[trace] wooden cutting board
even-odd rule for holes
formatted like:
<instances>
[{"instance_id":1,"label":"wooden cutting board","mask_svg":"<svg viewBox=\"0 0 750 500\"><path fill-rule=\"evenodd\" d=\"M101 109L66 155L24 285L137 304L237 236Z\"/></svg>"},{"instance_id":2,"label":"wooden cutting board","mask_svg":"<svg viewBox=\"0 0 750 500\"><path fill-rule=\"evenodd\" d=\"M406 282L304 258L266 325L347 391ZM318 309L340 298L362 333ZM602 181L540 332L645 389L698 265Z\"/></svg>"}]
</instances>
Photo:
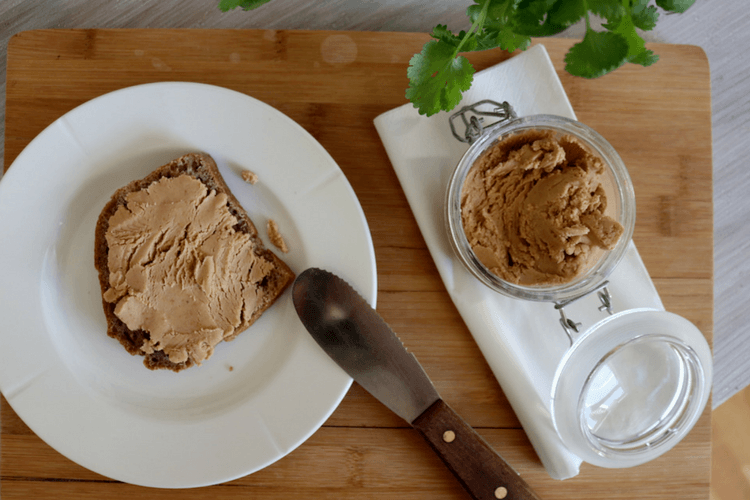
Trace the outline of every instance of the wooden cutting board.
<instances>
[{"instance_id":1,"label":"wooden cutting board","mask_svg":"<svg viewBox=\"0 0 750 500\"><path fill-rule=\"evenodd\" d=\"M35 136L64 113L96 96L127 86L156 81L196 81L228 87L264 101L297 121L328 150L347 176L362 205L372 233L378 268L378 309L422 363L442 396L524 476L544 499L657 499L709 499L711 412L707 409L692 432L674 449L648 465L612 471L583 464L579 477L564 481L550 480L443 286L371 120L379 114L405 103L406 71L410 57L429 39L425 34L395 33L225 30L46 30L20 33L9 42L8 53L5 155L6 168ZM652 45L662 59L649 69L631 65L591 82L564 73L563 55L574 41L559 39L538 40L546 46L579 119L601 133L621 154L633 177L637 199L635 241L667 309L691 319L711 341L713 322L711 112L709 66L703 50L692 46ZM148 489L113 481L78 466L45 444L15 414L3 398L0 437L0 489L4 499L155 498L251 498L466 499L466 494L418 434L355 384L326 424L298 449L268 468L230 483L186 491ZM498 50L469 55L477 70L486 68L511 56Z\"/></svg>"}]
</instances>

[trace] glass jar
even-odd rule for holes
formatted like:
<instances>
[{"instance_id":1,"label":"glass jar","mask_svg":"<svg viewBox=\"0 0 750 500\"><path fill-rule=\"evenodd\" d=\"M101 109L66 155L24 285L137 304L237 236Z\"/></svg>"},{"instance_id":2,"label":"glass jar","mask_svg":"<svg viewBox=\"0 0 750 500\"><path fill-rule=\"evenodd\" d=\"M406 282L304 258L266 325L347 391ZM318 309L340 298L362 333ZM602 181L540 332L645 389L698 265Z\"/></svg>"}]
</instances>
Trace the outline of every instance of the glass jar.
<instances>
[{"instance_id":1,"label":"glass jar","mask_svg":"<svg viewBox=\"0 0 750 500\"><path fill-rule=\"evenodd\" d=\"M561 330L569 337L570 347L561 357L551 385L550 404L553 425L564 444L584 461L603 467L629 467L650 461L672 448L691 430L708 401L712 379L712 360L710 348L701 332L686 319L669 312L645 307L616 311L607 288L607 280L626 254L635 227L635 195L629 174L620 156L602 136L582 123L559 116L539 115L518 118L508 103L482 101L453 114L450 124L456 138L471 145L459 162L449 182L446 198L445 220L450 242L459 260L481 282L496 292L516 299L549 302L559 311ZM504 138L530 129L551 131L557 136L571 134L606 165L601 183L607 198L606 215L620 223L623 233L613 248L597 250L587 267L567 282L549 285L521 285L504 280L486 267L475 253L465 234L462 221L462 189L470 169L487 150ZM595 292L599 296L601 307L610 314L581 332L579 323L565 316L565 307ZM482 123L485 116L497 117L498 121L488 126ZM454 122L463 120L465 134L458 133Z\"/></svg>"},{"instance_id":2,"label":"glass jar","mask_svg":"<svg viewBox=\"0 0 750 500\"><path fill-rule=\"evenodd\" d=\"M539 301L560 301L575 298L590 292L605 280L624 256L633 233L635 222L635 195L629 174L619 155L605 139L592 129L581 123L562 117L550 115L534 115L500 122L487 129L473 141L472 145L460 161L450 180L446 200L446 220L451 243L458 257L471 273L486 285L498 292L516 298ZM621 224L624 231L613 250L598 250L598 257L592 265L569 282L557 285L527 286L511 283L502 279L493 273L477 258L463 230L461 206L461 192L468 172L480 156L488 149L507 136L534 129L551 130L560 135L569 134L574 136L604 161L605 169L602 183L608 202L606 214Z\"/></svg>"}]
</instances>

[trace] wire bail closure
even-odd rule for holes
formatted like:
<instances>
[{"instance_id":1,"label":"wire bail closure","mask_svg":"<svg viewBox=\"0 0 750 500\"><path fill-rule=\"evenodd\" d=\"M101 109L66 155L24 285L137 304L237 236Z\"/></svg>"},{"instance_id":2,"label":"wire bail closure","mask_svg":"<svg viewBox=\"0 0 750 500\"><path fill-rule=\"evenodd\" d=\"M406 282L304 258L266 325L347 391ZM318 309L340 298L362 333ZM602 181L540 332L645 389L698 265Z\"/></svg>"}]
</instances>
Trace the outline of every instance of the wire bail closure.
<instances>
[{"instance_id":1,"label":"wire bail closure","mask_svg":"<svg viewBox=\"0 0 750 500\"><path fill-rule=\"evenodd\" d=\"M592 293L596 292L601 304L598 308L599 311L605 311L610 315L614 314L612 303L612 296L607 287L609 281L604 281L598 287L583 295L561 302L555 302L555 308L560 312L560 324L568 337L571 347L574 343L573 332L580 333L580 328L582 324L571 319L566 316L564 311L564 307Z\"/></svg>"},{"instance_id":2,"label":"wire bail closure","mask_svg":"<svg viewBox=\"0 0 750 500\"><path fill-rule=\"evenodd\" d=\"M485 128L517 118L517 116L511 105L506 101L501 103L491 100L482 100L471 105L465 106L451 116L449 122L451 130L455 138L460 141L471 144L482 135ZM462 136L457 130L453 121L460 117L465 128ZM483 125L484 117L494 117L499 119L489 124ZM489 107L489 110L482 110L481 107Z\"/></svg>"}]
</instances>

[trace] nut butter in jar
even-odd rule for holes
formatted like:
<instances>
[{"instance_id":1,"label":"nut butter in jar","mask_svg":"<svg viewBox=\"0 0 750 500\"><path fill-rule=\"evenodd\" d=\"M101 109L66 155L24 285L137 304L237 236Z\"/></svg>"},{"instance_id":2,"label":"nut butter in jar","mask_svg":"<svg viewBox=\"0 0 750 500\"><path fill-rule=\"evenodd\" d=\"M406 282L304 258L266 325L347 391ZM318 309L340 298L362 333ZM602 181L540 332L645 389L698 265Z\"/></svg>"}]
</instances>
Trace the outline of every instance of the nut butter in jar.
<instances>
[{"instance_id":1,"label":"nut butter in jar","mask_svg":"<svg viewBox=\"0 0 750 500\"><path fill-rule=\"evenodd\" d=\"M549 334L567 335L570 347L560 355L549 395L552 422L563 443L584 461L603 467L629 467L647 462L667 452L689 432L707 404L712 380L712 353L702 333L689 321L673 313L644 306L617 311L617 300L609 294L607 281L628 252L635 225L635 195L629 174L619 154L600 134L580 122L559 116L539 115L517 118L508 104L483 101L457 112L450 120L455 137L471 144L451 176L446 194L445 214L448 237L458 259L475 278L497 293L520 300L547 302L560 312L559 325L550 325ZM599 297L604 318L590 321L586 328L565 315L565 307L593 293ZM484 128L480 117L490 115L501 120ZM464 121L465 135L458 134L453 122L458 118ZM489 104L495 107L491 112L480 111Z\"/></svg>"},{"instance_id":2,"label":"nut butter in jar","mask_svg":"<svg viewBox=\"0 0 750 500\"><path fill-rule=\"evenodd\" d=\"M553 115L536 115L511 120L490 129L475 141L459 163L451 178L447 194L446 219L451 242L458 257L474 276L495 291L520 299L543 301L565 300L587 293L607 278L622 258L629 244L635 224L635 195L630 177L619 155L597 132L578 122ZM601 224L603 216L605 224L616 223L620 230L614 244L596 246L596 238L584 223L591 219L590 225ZM488 249L486 245L472 245L467 234L472 228L465 227L464 221L488 218L480 232L480 239L498 238L495 249ZM468 188L480 183L484 189L489 183L504 184L492 178L506 176L505 184L472 197ZM506 270L505 276L492 271L491 260L505 261L494 267ZM483 196L486 206L468 207L468 203ZM584 206L595 201L599 205L587 214ZM504 213L498 203L516 204ZM548 147L551 151L538 151L539 142ZM593 221L597 212L602 212L599 221ZM579 241L563 248L565 241ZM573 160L567 159L574 153L580 157ZM587 195L577 197L573 189ZM487 226L495 231L488 235ZM514 273L519 279L509 279Z\"/></svg>"}]
</instances>

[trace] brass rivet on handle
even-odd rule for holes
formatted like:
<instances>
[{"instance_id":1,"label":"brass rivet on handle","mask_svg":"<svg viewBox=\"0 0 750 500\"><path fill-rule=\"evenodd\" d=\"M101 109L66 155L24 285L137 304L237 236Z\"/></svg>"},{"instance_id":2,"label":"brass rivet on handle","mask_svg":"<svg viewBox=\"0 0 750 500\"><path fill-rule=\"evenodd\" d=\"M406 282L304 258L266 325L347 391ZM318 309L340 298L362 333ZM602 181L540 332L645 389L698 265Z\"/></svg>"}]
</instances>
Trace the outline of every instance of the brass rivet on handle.
<instances>
[{"instance_id":1,"label":"brass rivet on handle","mask_svg":"<svg viewBox=\"0 0 750 500\"><path fill-rule=\"evenodd\" d=\"M456 436L454 431L450 430L446 430L443 435L443 439L446 443L450 443L454 441Z\"/></svg>"},{"instance_id":2,"label":"brass rivet on handle","mask_svg":"<svg viewBox=\"0 0 750 500\"><path fill-rule=\"evenodd\" d=\"M506 498L508 492L506 488L504 487L499 487L495 490L494 494L497 499L502 499Z\"/></svg>"}]
</instances>

